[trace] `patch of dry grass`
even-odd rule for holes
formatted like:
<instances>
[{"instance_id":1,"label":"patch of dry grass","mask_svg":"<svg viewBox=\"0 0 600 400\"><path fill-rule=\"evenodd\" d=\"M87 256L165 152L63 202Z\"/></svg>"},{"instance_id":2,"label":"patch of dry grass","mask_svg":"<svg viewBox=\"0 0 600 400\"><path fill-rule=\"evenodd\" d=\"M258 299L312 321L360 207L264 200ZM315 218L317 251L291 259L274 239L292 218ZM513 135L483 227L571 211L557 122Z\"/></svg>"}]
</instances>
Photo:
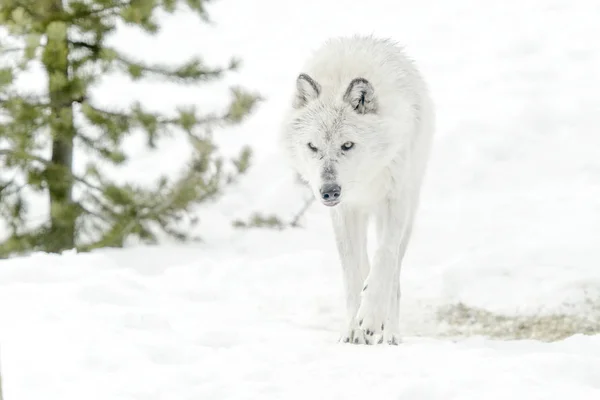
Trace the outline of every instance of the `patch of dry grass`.
<instances>
[{"instance_id":1,"label":"patch of dry grass","mask_svg":"<svg viewBox=\"0 0 600 400\"><path fill-rule=\"evenodd\" d=\"M589 335L600 334L600 303L590 304L589 312L584 315L574 315L564 314L548 315L514 316L495 314L486 310L470 307L460 303L440 309L437 316L438 322L447 325L444 336L458 336L463 337L467 336L480 335L498 339L510 340L523 339L531 339L550 342L563 339L576 334L584 334Z\"/></svg>"}]
</instances>

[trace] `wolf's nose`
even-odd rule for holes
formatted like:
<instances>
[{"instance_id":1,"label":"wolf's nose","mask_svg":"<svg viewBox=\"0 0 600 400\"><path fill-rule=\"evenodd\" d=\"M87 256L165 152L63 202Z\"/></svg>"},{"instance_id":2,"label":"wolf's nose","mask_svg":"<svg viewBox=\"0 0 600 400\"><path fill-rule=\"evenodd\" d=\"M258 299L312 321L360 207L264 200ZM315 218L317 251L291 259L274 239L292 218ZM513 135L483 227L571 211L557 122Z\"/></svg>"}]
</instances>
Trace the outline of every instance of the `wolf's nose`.
<instances>
[{"instance_id":1,"label":"wolf's nose","mask_svg":"<svg viewBox=\"0 0 600 400\"><path fill-rule=\"evenodd\" d=\"M341 193L341 188L340 186L336 184L329 183L324 185L323 185L320 190L322 199L326 201L332 201L336 200L340 197Z\"/></svg>"}]
</instances>

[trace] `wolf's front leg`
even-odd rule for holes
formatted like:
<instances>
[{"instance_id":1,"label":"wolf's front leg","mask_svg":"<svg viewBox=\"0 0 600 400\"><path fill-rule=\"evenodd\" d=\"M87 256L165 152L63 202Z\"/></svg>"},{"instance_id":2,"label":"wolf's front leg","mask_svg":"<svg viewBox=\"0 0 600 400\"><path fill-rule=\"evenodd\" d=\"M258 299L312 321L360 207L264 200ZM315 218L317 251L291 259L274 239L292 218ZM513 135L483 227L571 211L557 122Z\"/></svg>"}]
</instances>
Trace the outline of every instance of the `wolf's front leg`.
<instances>
[{"instance_id":1,"label":"wolf's front leg","mask_svg":"<svg viewBox=\"0 0 600 400\"><path fill-rule=\"evenodd\" d=\"M363 332L359 327L356 317L360 304L363 286L369 270L369 262L367 252L367 236L368 214L346 206L341 205L331 210L331 214L338 252L342 267L344 287L346 298L346 325L339 341L364 344L366 342Z\"/></svg>"},{"instance_id":2,"label":"wolf's front leg","mask_svg":"<svg viewBox=\"0 0 600 400\"><path fill-rule=\"evenodd\" d=\"M377 212L378 248L374 256L373 264L365 283L365 290L361 293L362 299L356 318L368 344L372 344L386 340L392 344L396 344L398 340L398 316L393 314L398 312L400 267L412 229L412 212L408 199L388 199L382 203ZM384 339L384 331L388 333Z\"/></svg>"}]
</instances>

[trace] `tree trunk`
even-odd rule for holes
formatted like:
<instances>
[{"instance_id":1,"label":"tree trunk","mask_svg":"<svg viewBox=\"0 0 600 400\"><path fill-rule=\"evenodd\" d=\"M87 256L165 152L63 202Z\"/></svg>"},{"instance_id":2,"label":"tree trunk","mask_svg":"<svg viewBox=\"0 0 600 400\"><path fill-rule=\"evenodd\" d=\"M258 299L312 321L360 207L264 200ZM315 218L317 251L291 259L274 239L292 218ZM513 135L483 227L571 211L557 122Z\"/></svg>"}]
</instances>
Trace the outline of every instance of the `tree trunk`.
<instances>
[{"instance_id":1,"label":"tree trunk","mask_svg":"<svg viewBox=\"0 0 600 400\"><path fill-rule=\"evenodd\" d=\"M52 149L51 164L47 170L47 182L49 191L50 209L50 231L43 244L47 252L58 252L75 247L75 224L77 216L76 208L72 200L73 181L72 176L73 147L75 132L73 117L73 102L71 90L69 71L69 48L67 30L67 26L60 23L49 28L48 40L42 60L48 75L48 86L51 112L50 123L50 128L52 139ZM49 13L60 13L64 11L62 0L45 0L50 2Z\"/></svg>"}]
</instances>

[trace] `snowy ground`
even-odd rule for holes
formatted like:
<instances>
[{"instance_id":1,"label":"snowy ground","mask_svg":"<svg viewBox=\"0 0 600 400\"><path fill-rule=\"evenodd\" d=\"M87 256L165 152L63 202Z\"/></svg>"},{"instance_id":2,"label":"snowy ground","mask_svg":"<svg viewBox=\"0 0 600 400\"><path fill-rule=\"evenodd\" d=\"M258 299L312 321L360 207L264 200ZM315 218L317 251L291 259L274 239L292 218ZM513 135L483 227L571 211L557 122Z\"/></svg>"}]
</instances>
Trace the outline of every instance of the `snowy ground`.
<instances>
[{"instance_id":1,"label":"snowy ground","mask_svg":"<svg viewBox=\"0 0 600 400\"><path fill-rule=\"evenodd\" d=\"M218 61L236 53L244 58L244 70L230 79L262 92L267 100L246 124L219 134L223 151L233 154L242 144L250 143L257 153L252 171L216 203L198 211L203 245L165 245L57 256L40 254L0 262L0 352L5 400L55 399L325 399L374 397L411 400L600 398L600 336L584 336L576 333L600 331L600 134L600 91L599 2L578 0L481 2L473 0L408 2L316 0L293 3L271 0L222 0L210 8L216 28L198 26L194 17L183 15L167 20L162 37L150 41L129 30L115 39L116 44L152 60L183 58L196 51ZM428 78L438 110L438 133L415 236L404 266L402 312L404 343L399 347L337 345L343 307L340 274L332 236L324 209L314 205L303 220L305 228L281 232L233 230L229 222L257 210L291 217L302 206L304 194L278 154L275 141L280 115L298 70L309 51L330 35L373 33L402 41ZM98 101L119 105L140 98L150 107L172 108L177 101L209 106L222 100L221 91L194 91L151 84L129 87L115 77L96 90ZM181 142L169 141L157 155L139 148L134 137L128 145L138 155L126 172L127 179L148 179L166 169L175 172L183 158ZM515 325L547 321L534 336L544 340L577 334L556 342L493 340L467 334L473 331L496 337L524 337L514 333ZM35 88L35 77L25 83Z\"/></svg>"}]
</instances>

